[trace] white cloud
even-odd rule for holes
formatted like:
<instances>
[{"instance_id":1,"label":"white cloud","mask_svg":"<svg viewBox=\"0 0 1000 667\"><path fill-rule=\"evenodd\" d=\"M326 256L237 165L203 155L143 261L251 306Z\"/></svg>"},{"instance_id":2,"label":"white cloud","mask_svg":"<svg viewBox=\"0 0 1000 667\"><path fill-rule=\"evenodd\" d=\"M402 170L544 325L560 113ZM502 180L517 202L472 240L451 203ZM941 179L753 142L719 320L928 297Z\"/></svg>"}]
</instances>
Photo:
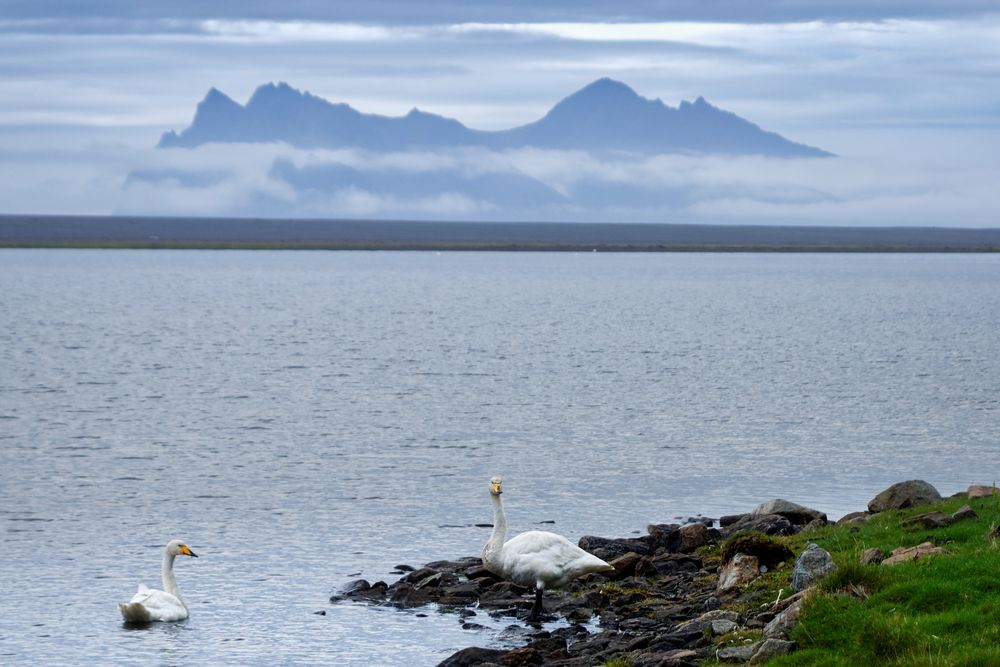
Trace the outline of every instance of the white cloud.
<instances>
[{"instance_id":1,"label":"white cloud","mask_svg":"<svg viewBox=\"0 0 1000 667\"><path fill-rule=\"evenodd\" d=\"M336 23L309 21L220 20L220 19L200 21L198 25L203 34L211 38L220 38L225 40L274 43L296 41L357 42L385 41L391 39L418 38L425 35L426 31L414 28L405 28L347 23Z\"/></svg>"},{"instance_id":2,"label":"white cloud","mask_svg":"<svg viewBox=\"0 0 1000 667\"><path fill-rule=\"evenodd\" d=\"M355 151L304 151L277 144L264 146L208 145L195 150L147 151L142 169L159 177L129 182L118 202L118 212L164 215L238 215L506 220L577 220L850 225L996 226L1000 197L994 185L1000 177L1000 168L988 154L972 161L954 160L930 151L923 159L855 156L829 159L789 160L756 157L591 155L583 152L530 149L495 151L482 149L384 154ZM453 177L443 190L423 193L358 185L349 180L342 185L295 187L271 169L275 159L285 160L301 169L346 166L354 173L385 176L374 183L401 182L423 172ZM524 206L517 201L465 192L464 177L485 174L527 174L566 196L566 201ZM198 174L212 175L199 183Z\"/></svg>"}]
</instances>

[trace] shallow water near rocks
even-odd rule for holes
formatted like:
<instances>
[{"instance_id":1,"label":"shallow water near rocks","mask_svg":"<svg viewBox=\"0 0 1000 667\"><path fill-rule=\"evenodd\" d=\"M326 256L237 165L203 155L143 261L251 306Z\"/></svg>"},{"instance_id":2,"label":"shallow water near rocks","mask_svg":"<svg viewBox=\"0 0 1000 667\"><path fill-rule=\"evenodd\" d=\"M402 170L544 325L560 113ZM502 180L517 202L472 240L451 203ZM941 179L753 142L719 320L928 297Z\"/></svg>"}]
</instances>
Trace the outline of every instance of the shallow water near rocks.
<instances>
[{"instance_id":1,"label":"shallow water near rocks","mask_svg":"<svg viewBox=\"0 0 1000 667\"><path fill-rule=\"evenodd\" d=\"M679 516L739 513L778 496L837 515L862 508L880 490L903 479L924 478L945 495L998 478L996 426L1000 412L1000 255L854 255L402 253L0 250L0 524L4 533L0 659L2 663L100 664L434 664L461 647L519 641L503 632L513 619L470 618L486 629L464 630L456 613L328 603L329 595L355 578L392 580L395 566L478 554L489 534L488 477L502 473L512 533L540 527L577 539L584 533L620 537ZM116 607L141 583L158 586L161 547L172 537L183 537L201 558L178 560L175 574L192 613L186 624L123 629Z\"/></svg>"}]
</instances>

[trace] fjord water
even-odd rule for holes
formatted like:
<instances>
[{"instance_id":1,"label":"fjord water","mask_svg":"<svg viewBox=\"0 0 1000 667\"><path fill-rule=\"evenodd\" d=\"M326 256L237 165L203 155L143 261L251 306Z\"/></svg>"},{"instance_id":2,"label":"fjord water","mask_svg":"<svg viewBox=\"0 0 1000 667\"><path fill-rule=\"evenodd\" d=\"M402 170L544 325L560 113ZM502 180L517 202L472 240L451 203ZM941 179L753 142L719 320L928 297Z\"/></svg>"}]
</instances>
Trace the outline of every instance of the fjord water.
<instances>
[{"instance_id":1,"label":"fjord water","mask_svg":"<svg viewBox=\"0 0 1000 667\"><path fill-rule=\"evenodd\" d=\"M432 665L460 647L502 642L505 622L476 617L486 630L464 630L454 614L328 603L328 596L353 578L390 579L394 565L479 554L491 519L485 482L502 473L513 532L544 526L576 540L582 534L621 536L682 515L738 513L776 496L839 515L859 509L888 483L921 477L946 494L997 478L997 424L1000 413L1000 255L587 254L1 250L0 259L0 518L4 533L0 572L0 662L19 663ZM131 631L122 627L115 604L130 598L139 582L158 586L161 548L172 537L183 537L201 558L178 560L175 573L192 615L186 623Z\"/></svg>"}]
</instances>

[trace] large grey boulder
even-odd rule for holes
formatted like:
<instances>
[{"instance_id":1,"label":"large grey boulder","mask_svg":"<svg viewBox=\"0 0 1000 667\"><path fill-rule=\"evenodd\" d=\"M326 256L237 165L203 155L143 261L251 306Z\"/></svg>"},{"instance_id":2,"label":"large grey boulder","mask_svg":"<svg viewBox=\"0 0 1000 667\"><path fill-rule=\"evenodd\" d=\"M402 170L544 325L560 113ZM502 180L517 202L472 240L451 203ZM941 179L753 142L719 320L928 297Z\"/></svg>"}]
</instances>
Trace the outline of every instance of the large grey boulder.
<instances>
[{"instance_id":1,"label":"large grey boulder","mask_svg":"<svg viewBox=\"0 0 1000 667\"><path fill-rule=\"evenodd\" d=\"M763 533L769 535L776 535L787 536L799 532L800 528L785 517L774 514L765 514L757 515L748 514L740 516L734 521L726 526L720 531L725 538L739 533L750 531Z\"/></svg>"},{"instance_id":2,"label":"large grey boulder","mask_svg":"<svg viewBox=\"0 0 1000 667\"><path fill-rule=\"evenodd\" d=\"M483 648L479 647L468 647L458 651L439 663L437 667L472 667L494 661L507 652L503 650Z\"/></svg>"},{"instance_id":3,"label":"large grey boulder","mask_svg":"<svg viewBox=\"0 0 1000 667\"><path fill-rule=\"evenodd\" d=\"M894 509L903 509L925 505L933 504L943 501L942 497L932 485L922 480L911 480L895 484L880 493L867 504L870 512L877 513Z\"/></svg>"},{"instance_id":4,"label":"large grey boulder","mask_svg":"<svg viewBox=\"0 0 1000 667\"><path fill-rule=\"evenodd\" d=\"M757 516L773 514L781 516L798 525L805 525L815 520L827 521L827 514L818 511L783 499L773 499L758 506L750 512L751 516Z\"/></svg>"},{"instance_id":5,"label":"large grey boulder","mask_svg":"<svg viewBox=\"0 0 1000 667\"><path fill-rule=\"evenodd\" d=\"M801 591L811 586L835 570L836 566L830 553L813 543L807 547L795 562L792 577L792 588L796 591Z\"/></svg>"},{"instance_id":6,"label":"large grey boulder","mask_svg":"<svg viewBox=\"0 0 1000 667\"><path fill-rule=\"evenodd\" d=\"M774 638L769 638L760 642L749 662L749 664L753 665L766 663L772 659L782 655L786 655L797 648L797 644L793 642Z\"/></svg>"}]
</instances>

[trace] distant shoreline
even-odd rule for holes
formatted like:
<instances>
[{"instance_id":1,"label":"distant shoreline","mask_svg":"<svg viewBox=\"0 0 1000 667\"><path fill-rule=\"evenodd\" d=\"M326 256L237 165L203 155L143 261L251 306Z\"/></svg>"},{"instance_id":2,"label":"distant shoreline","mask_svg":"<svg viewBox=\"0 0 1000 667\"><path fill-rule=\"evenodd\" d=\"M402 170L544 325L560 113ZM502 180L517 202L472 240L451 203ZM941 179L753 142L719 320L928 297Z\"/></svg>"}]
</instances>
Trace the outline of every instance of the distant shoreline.
<instances>
[{"instance_id":1,"label":"distant shoreline","mask_svg":"<svg viewBox=\"0 0 1000 667\"><path fill-rule=\"evenodd\" d=\"M780 252L813 253L845 252L860 253L1000 253L1000 228L890 227L833 227L616 223L428 222L417 221L189 218L114 216L0 215L0 248L322 250L569 252Z\"/></svg>"}]
</instances>

